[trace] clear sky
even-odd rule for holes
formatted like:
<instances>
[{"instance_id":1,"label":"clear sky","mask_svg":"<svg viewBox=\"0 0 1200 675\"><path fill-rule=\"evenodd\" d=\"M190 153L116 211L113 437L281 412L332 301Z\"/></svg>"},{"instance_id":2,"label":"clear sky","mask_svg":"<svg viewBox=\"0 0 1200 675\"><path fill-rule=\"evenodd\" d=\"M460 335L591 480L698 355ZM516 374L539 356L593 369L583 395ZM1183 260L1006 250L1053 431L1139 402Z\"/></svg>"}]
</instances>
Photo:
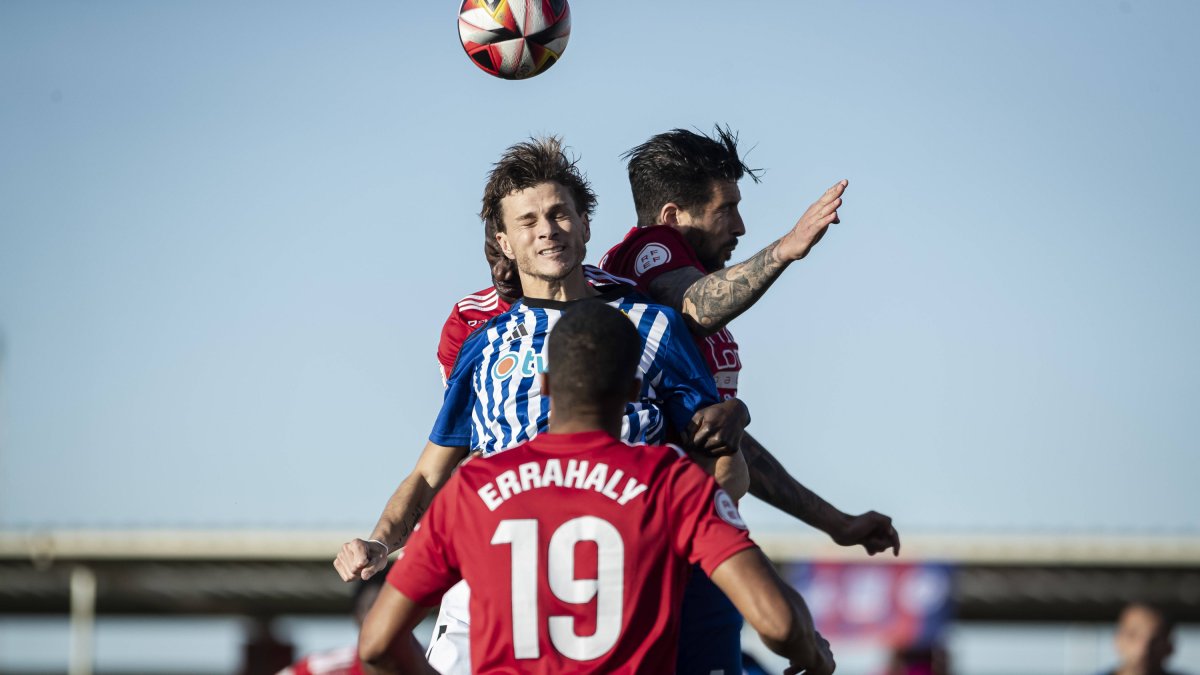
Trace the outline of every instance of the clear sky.
<instances>
[{"instance_id":1,"label":"clear sky","mask_svg":"<svg viewBox=\"0 0 1200 675\"><path fill-rule=\"evenodd\" d=\"M802 480L845 510L881 509L904 531L1198 532L1200 384L1200 188L1199 3L1098 0L1039 2L574 2L572 39L561 63L524 83L495 80L474 68L457 43L454 2L6 2L0 11L0 527L344 527L366 533L422 446L442 396L434 353L439 328L455 299L488 285L477 212L485 174L504 147L535 133L560 133L580 157L599 195L590 262L621 237L635 219L619 153L666 129L727 123L737 130L765 180L742 185L748 233L734 257L742 260L781 235L829 184L850 179L841 223L733 327L743 352L742 395L753 411L752 431ZM789 518L750 502L746 517L756 529L785 530Z\"/></svg>"}]
</instances>

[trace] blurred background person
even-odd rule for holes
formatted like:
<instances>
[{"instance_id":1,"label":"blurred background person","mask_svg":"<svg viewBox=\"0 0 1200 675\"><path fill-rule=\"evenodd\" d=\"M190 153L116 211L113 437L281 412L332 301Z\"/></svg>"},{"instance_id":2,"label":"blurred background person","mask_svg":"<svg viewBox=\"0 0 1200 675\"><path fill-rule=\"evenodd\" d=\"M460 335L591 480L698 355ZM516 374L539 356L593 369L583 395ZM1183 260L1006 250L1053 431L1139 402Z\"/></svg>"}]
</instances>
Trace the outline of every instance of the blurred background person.
<instances>
[{"instance_id":1,"label":"blurred background person","mask_svg":"<svg viewBox=\"0 0 1200 675\"><path fill-rule=\"evenodd\" d=\"M1173 637L1174 621L1159 607L1143 602L1132 602L1121 611L1114 637L1114 646L1119 661L1116 668L1106 671L1103 675L1182 675L1166 670L1165 664L1174 651Z\"/></svg>"}]
</instances>

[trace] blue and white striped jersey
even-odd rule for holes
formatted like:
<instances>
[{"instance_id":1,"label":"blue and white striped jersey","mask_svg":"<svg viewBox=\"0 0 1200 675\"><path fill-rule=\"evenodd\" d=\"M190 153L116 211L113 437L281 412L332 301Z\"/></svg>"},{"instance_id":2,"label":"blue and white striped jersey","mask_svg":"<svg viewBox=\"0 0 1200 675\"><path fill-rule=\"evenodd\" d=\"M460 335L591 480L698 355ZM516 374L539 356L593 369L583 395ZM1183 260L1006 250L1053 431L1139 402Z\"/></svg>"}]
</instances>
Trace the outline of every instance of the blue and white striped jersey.
<instances>
[{"instance_id":1,"label":"blue and white striped jersey","mask_svg":"<svg viewBox=\"0 0 1200 675\"><path fill-rule=\"evenodd\" d=\"M429 439L442 446L463 446L490 454L510 448L548 429L549 400L541 394L540 374L546 370L546 337L570 302L526 299L517 302L509 311L494 318L464 341L447 384L443 405ZM637 371L643 385L641 401L627 405L621 440L659 444L666 442L666 423L684 431L695 411L719 402L713 379L679 314L669 307L654 303L628 285L616 285L596 297L630 316L643 340L643 355Z\"/></svg>"}]
</instances>

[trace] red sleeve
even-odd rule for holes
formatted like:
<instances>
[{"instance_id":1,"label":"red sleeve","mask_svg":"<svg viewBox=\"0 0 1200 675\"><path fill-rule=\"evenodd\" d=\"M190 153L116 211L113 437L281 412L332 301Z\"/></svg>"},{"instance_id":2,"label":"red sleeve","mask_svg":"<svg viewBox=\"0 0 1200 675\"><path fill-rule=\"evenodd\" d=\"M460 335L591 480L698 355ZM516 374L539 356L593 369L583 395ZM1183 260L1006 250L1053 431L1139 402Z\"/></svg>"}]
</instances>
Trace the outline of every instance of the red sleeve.
<instances>
[{"instance_id":1,"label":"red sleeve","mask_svg":"<svg viewBox=\"0 0 1200 675\"><path fill-rule=\"evenodd\" d=\"M410 599L422 606L433 606L439 603L443 594L462 578L456 552L451 542L451 535L454 519L455 503L459 498L460 478L456 473L437 494L389 572L387 582Z\"/></svg>"},{"instance_id":2,"label":"red sleeve","mask_svg":"<svg viewBox=\"0 0 1200 675\"><path fill-rule=\"evenodd\" d=\"M473 330L461 316L457 303L444 323L441 333L437 353L443 385L445 385L463 342Z\"/></svg>"},{"instance_id":3,"label":"red sleeve","mask_svg":"<svg viewBox=\"0 0 1200 675\"><path fill-rule=\"evenodd\" d=\"M668 511L670 515L675 549L692 563L698 563L710 576L713 570L732 555L755 545L751 539L732 498L710 477L688 459L681 458L671 469Z\"/></svg>"},{"instance_id":4,"label":"red sleeve","mask_svg":"<svg viewBox=\"0 0 1200 675\"><path fill-rule=\"evenodd\" d=\"M624 240L610 251L601 262L602 268L610 273L634 280L644 292L653 280L667 272L689 267L704 270L693 250L680 232L665 224L633 229Z\"/></svg>"}]
</instances>

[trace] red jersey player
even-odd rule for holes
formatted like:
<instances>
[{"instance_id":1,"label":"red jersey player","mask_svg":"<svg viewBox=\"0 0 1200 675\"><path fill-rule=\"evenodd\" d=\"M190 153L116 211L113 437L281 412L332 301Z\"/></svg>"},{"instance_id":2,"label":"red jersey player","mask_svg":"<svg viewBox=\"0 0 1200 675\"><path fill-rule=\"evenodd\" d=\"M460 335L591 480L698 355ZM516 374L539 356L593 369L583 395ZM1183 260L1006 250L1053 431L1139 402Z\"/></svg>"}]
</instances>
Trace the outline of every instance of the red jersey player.
<instances>
[{"instance_id":1,"label":"red jersey player","mask_svg":"<svg viewBox=\"0 0 1200 675\"><path fill-rule=\"evenodd\" d=\"M746 174L758 178L738 154L736 135L718 126L714 138L680 128L657 135L625 154L638 222L625 239L606 254L600 265L608 272L630 278L654 300L679 310L684 316L723 396L736 396L741 363L736 342L725 326L756 302L792 262L804 258L832 224L840 222L838 212L848 182L840 180L809 207L788 233L741 263L726 267L745 229L738 207L742 197L737 182ZM741 447L750 470L751 494L828 534L844 547L860 544L872 555L890 548L898 555L900 540L890 518L874 511L852 516L839 510L793 478L762 444L747 432Z\"/></svg>"},{"instance_id":2,"label":"red jersey player","mask_svg":"<svg viewBox=\"0 0 1200 675\"><path fill-rule=\"evenodd\" d=\"M675 447L631 446L617 441L625 402L638 396L637 366L642 344L630 320L604 303L583 302L565 313L549 337L549 362L555 365L544 377L551 404L550 431L490 459L465 463L436 497L391 572L360 633L360 657L382 672L432 672L410 632L428 610L461 577L472 585L471 661L474 672L583 673L660 673L674 670L679 606L690 563L697 562L761 634L768 647L791 660L789 672L832 673L834 664L826 642L815 633L802 598L783 582L747 535L733 500Z\"/></svg>"}]
</instances>

